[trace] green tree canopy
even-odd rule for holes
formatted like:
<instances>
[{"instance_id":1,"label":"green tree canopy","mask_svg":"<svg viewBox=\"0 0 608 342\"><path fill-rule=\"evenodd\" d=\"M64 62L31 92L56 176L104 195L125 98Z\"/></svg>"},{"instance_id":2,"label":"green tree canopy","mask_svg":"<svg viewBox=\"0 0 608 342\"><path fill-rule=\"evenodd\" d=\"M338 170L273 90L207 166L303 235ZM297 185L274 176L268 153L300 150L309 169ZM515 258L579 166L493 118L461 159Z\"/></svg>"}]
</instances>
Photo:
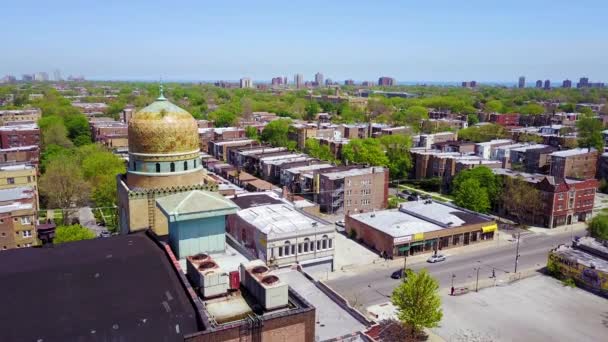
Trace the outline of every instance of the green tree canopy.
<instances>
[{"instance_id":1,"label":"green tree canopy","mask_svg":"<svg viewBox=\"0 0 608 342\"><path fill-rule=\"evenodd\" d=\"M501 113L503 110L504 106L501 100L492 100L488 101L485 105L485 112L492 113Z\"/></svg>"},{"instance_id":2,"label":"green tree canopy","mask_svg":"<svg viewBox=\"0 0 608 342\"><path fill-rule=\"evenodd\" d=\"M577 121L576 125L578 130L578 139L577 139L579 147L589 148L593 147L594 148L601 152L603 151L605 142L602 136L603 126L602 122L596 118L590 115L584 115Z\"/></svg>"},{"instance_id":3,"label":"green tree canopy","mask_svg":"<svg viewBox=\"0 0 608 342\"><path fill-rule=\"evenodd\" d=\"M490 207L490 201L487 189L482 187L477 179L470 178L460 182L453 192L454 199L454 203L459 206L465 208L475 211L484 213L489 211Z\"/></svg>"},{"instance_id":4,"label":"green tree canopy","mask_svg":"<svg viewBox=\"0 0 608 342\"><path fill-rule=\"evenodd\" d=\"M589 234L593 237L599 239L604 240L608 240L608 215L601 214L594 217L591 221L588 227Z\"/></svg>"},{"instance_id":5,"label":"green tree canopy","mask_svg":"<svg viewBox=\"0 0 608 342\"><path fill-rule=\"evenodd\" d=\"M412 166L411 156L409 152L412 144L411 137L404 135L385 135L378 139L386 152L385 153L388 160L388 166L390 173L390 177L393 179L400 179L407 178L409 172Z\"/></svg>"},{"instance_id":6,"label":"green tree canopy","mask_svg":"<svg viewBox=\"0 0 608 342\"><path fill-rule=\"evenodd\" d=\"M256 127L252 126L247 126L245 129L245 134L249 139L258 140L259 140L259 135L258 130Z\"/></svg>"},{"instance_id":7,"label":"green tree canopy","mask_svg":"<svg viewBox=\"0 0 608 342\"><path fill-rule=\"evenodd\" d=\"M378 139L370 138L364 139L351 139L342 149L342 159L345 164L350 164L354 163L367 164L373 166L388 166L389 160L385 153L382 145Z\"/></svg>"},{"instance_id":8,"label":"green tree canopy","mask_svg":"<svg viewBox=\"0 0 608 342\"><path fill-rule=\"evenodd\" d=\"M305 120L309 120L310 121L314 120L316 115L320 112L320 106L318 102L317 104L317 101L312 100L307 103L307 104L305 108Z\"/></svg>"},{"instance_id":9,"label":"green tree canopy","mask_svg":"<svg viewBox=\"0 0 608 342\"><path fill-rule=\"evenodd\" d=\"M438 292L439 288L439 283L430 275L426 269L423 269L417 273L410 270L406 270L407 275L404 280L393 292L391 298L392 303L397 309L397 315L399 320L405 325L411 327L413 332L419 332L424 328L430 328L437 327L443 316L441 305L441 299Z\"/></svg>"},{"instance_id":10,"label":"green tree canopy","mask_svg":"<svg viewBox=\"0 0 608 342\"><path fill-rule=\"evenodd\" d=\"M536 103L529 103L522 106L521 106L519 110L521 114L532 115L539 115L544 113L545 112L545 108L541 105Z\"/></svg>"},{"instance_id":11,"label":"green tree canopy","mask_svg":"<svg viewBox=\"0 0 608 342\"><path fill-rule=\"evenodd\" d=\"M411 127L416 131L420 131L421 121L428 118L428 109L422 106L415 105L408 108L397 111L393 116L393 123L400 125L406 125Z\"/></svg>"},{"instance_id":12,"label":"green tree canopy","mask_svg":"<svg viewBox=\"0 0 608 342\"><path fill-rule=\"evenodd\" d=\"M460 140L466 140L478 143L488 141L494 139L507 138L509 135L508 131L502 126L494 124L484 124L486 125L474 126L459 130L458 132L458 136Z\"/></svg>"},{"instance_id":13,"label":"green tree canopy","mask_svg":"<svg viewBox=\"0 0 608 342\"><path fill-rule=\"evenodd\" d=\"M55 231L55 237L52 243L59 244L69 242L92 239L96 237L94 233L89 229L77 224L73 225L63 226L58 226Z\"/></svg>"},{"instance_id":14,"label":"green tree canopy","mask_svg":"<svg viewBox=\"0 0 608 342\"><path fill-rule=\"evenodd\" d=\"M328 145L321 145L318 139L308 138L305 143L305 149L306 153L312 157L331 162L336 162L336 160L330 149Z\"/></svg>"},{"instance_id":15,"label":"green tree canopy","mask_svg":"<svg viewBox=\"0 0 608 342\"><path fill-rule=\"evenodd\" d=\"M213 120L216 127L228 127L233 126L237 123L238 119L237 115L233 112L225 109L218 109L210 114L209 117L212 121Z\"/></svg>"},{"instance_id":16,"label":"green tree canopy","mask_svg":"<svg viewBox=\"0 0 608 342\"><path fill-rule=\"evenodd\" d=\"M274 146L281 146L286 147L290 149L295 149L296 145L296 141L291 141L288 137L290 128L291 120L287 119L282 119L269 122L264 128L261 135L261 140L265 142L269 143Z\"/></svg>"}]
</instances>

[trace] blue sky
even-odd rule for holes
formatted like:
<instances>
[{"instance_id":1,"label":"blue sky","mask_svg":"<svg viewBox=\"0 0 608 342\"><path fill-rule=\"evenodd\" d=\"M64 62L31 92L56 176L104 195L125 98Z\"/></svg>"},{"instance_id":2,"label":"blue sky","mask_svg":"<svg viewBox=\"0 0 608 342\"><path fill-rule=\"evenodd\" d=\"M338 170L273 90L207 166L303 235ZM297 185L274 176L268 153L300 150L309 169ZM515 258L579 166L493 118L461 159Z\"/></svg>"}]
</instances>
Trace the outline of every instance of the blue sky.
<instances>
[{"instance_id":1,"label":"blue sky","mask_svg":"<svg viewBox=\"0 0 608 342\"><path fill-rule=\"evenodd\" d=\"M0 74L60 70L65 75L72 73L100 79L175 79L194 80L237 79L245 75L257 80L269 80L272 76L302 73L310 80L317 70L334 79L376 80L381 75L393 76L399 81L515 81L519 75L526 75L529 81L549 78L557 82L565 78L576 79L585 75L596 81L608 80L608 1L515 0L417 1L316 1L177 1L20 1L4 1L0 25L3 35L0 56Z\"/></svg>"}]
</instances>

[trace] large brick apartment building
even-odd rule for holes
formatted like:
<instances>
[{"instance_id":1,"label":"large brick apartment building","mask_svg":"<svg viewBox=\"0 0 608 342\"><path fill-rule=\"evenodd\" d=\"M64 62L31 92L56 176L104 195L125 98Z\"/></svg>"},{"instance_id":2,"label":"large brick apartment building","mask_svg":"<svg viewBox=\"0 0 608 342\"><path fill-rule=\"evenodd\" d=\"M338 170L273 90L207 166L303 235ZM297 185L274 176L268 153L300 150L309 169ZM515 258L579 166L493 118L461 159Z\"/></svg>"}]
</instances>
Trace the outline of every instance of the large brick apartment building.
<instances>
[{"instance_id":1,"label":"large brick apartment building","mask_svg":"<svg viewBox=\"0 0 608 342\"><path fill-rule=\"evenodd\" d=\"M562 178L568 177L582 179L594 178L597 170L598 153L595 149L579 148L569 150L557 151L550 154L550 174L555 177Z\"/></svg>"},{"instance_id":2,"label":"large brick apartment building","mask_svg":"<svg viewBox=\"0 0 608 342\"><path fill-rule=\"evenodd\" d=\"M38 145L40 144L40 130L36 123L29 123L27 124L22 124L2 126L0 128L0 148L5 149L27 146Z\"/></svg>"}]
</instances>

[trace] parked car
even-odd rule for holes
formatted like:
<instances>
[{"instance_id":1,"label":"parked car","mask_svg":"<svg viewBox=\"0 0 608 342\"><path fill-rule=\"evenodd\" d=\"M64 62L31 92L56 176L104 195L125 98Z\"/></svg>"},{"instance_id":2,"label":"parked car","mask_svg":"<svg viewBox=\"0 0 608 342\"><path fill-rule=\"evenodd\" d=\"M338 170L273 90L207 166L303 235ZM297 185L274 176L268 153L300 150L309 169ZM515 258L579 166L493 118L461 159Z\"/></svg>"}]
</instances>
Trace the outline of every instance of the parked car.
<instances>
[{"instance_id":1,"label":"parked car","mask_svg":"<svg viewBox=\"0 0 608 342\"><path fill-rule=\"evenodd\" d=\"M427 259L427 262L432 263L441 262L446 260L446 258L444 255L440 254L435 254L433 255Z\"/></svg>"},{"instance_id":2,"label":"parked car","mask_svg":"<svg viewBox=\"0 0 608 342\"><path fill-rule=\"evenodd\" d=\"M104 238L112 236L110 235L112 234L108 231L102 231L101 233L100 231L99 237L103 237Z\"/></svg>"},{"instance_id":3,"label":"parked car","mask_svg":"<svg viewBox=\"0 0 608 342\"><path fill-rule=\"evenodd\" d=\"M432 197L430 195L426 194L420 196L421 199L426 199L424 200L428 199L431 199Z\"/></svg>"},{"instance_id":4,"label":"parked car","mask_svg":"<svg viewBox=\"0 0 608 342\"><path fill-rule=\"evenodd\" d=\"M399 269L391 274L391 278L394 279L400 279L406 276L404 269Z\"/></svg>"},{"instance_id":5,"label":"parked car","mask_svg":"<svg viewBox=\"0 0 608 342\"><path fill-rule=\"evenodd\" d=\"M343 220L337 220L339 221L335 221L335 224L336 226L344 228L345 226L345 221Z\"/></svg>"},{"instance_id":6,"label":"parked car","mask_svg":"<svg viewBox=\"0 0 608 342\"><path fill-rule=\"evenodd\" d=\"M413 194L407 197L408 202L409 201L416 201L418 200L418 196Z\"/></svg>"}]
</instances>

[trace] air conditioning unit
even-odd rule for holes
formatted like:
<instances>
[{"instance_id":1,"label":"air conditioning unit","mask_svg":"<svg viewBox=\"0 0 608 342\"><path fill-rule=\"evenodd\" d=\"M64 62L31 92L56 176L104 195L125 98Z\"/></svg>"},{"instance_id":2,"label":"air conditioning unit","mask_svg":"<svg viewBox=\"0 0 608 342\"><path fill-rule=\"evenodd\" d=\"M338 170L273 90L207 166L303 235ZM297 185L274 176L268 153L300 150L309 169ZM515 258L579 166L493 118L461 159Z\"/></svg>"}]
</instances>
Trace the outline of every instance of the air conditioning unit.
<instances>
[{"instance_id":1,"label":"air conditioning unit","mask_svg":"<svg viewBox=\"0 0 608 342\"><path fill-rule=\"evenodd\" d=\"M254 260L240 265L241 281L243 285L262 307L266 310L271 310L281 308L287 306L288 302L288 284L281 281L277 275L272 274L266 265L260 260Z\"/></svg>"},{"instance_id":2,"label":"air conditioning unit","mask_svg":"<svg viewBox=\"0 0 608 342\"><path fill-rule=\"evenodd\" d=\"M194 285L199 288L200 293L203 298L213 297L225 294L228 292L229 284L229 278L228 273L224 272L211 257L205 254L201 253L193 256L187 257L187 274Z\"/></svg>"}]
</instances>

